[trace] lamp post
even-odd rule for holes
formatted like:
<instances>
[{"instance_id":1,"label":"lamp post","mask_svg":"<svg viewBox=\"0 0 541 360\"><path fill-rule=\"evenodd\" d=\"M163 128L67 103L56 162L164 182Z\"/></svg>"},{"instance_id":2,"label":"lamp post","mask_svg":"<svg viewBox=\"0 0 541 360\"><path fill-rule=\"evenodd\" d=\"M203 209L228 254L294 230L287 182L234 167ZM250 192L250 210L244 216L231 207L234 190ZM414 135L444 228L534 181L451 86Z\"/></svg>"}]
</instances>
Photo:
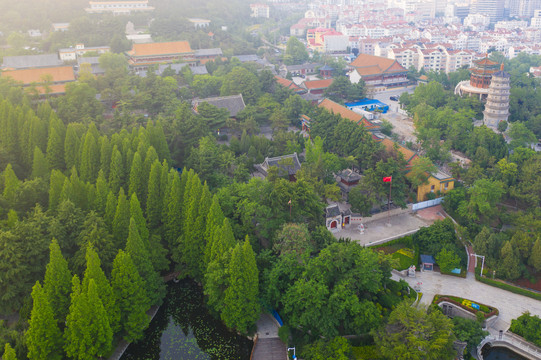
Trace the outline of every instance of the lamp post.
<instances>
[{"instance_id":1,"label":"lamp post","mask_svg":"<svg viewBox=\"0 0 541 360\"><path fill-rule=\"evenodd\" d=\"M293 358L294 360L296 359L295 348L296 347L291 347L293 348L288 348L287 350L289 354L289 351L293 350Z\"/></svg>"}]
</instances>

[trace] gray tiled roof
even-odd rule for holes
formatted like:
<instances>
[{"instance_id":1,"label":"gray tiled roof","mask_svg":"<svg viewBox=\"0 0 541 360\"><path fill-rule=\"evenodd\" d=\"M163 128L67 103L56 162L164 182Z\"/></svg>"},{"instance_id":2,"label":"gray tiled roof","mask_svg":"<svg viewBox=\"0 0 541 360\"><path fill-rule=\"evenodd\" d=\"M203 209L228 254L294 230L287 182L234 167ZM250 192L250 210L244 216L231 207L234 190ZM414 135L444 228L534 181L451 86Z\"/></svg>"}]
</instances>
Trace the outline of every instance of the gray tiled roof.
<instances>
[{"instance_id":1,"label":"gray tiled roof","mask_svg":"<svg viewBox=\"0 0 541 360\"><path fill-rule=\"evenodd\" d=\"M289 175L293 175L297 173L301 168L301 164L299 160L296 151L295 153L278 157L266 158L264 162L259 165L259 169L266 174L269 168L273 166L277 167L279 176ZM284 164L284 159L292 159L292 165Z\"/></svg>"},{"instance_id":2,"label":"gray tiled roof","mask_svg":"<svg viewBox=\"0 0 541 360\"><path fill-rule=\"evenodd\" d=\"M208 74L208 72L206 66L202 65L203 66L195 66L191 67L191 70L194 75L204 75Z\"/></svg>"},{"instance_id":3,"label":"gray tiled roof","mask_svg":"<svg viewBox=\"0 0 541 360\"><path fill-rule=\"evenodd\" d=\"M8 56L3 58L3 68L12 68L17 69L49 67L60 66L64 64L59 58L57 54L43 54L41 55L35 55L13 56Z\"/></svg>"},{"instance_id":4,"label":"gray tiled roof","mask_svg":"<svg viewBox=\"0 0 541 360\"><path fill-rule=\"evenodd\" d=\"M339 205L333 205L329 206L325 209L327 219L328 218L329 218L341 215L341 212L338 206Z\"/></svg>"},{"instance_id":5,"label":"gray tiled roof","mask_svg":"<svg viewBox=\"0 0 541 360\"><path fill-rule=\"evenodd\" d=\"M221 97L217 97L202 99L197 99L192 102L195 108L201 103L206 102L211 105L215 106L219 108L226 108L229 112L231 117L234 117L241 111L245 108L245 104L243 100L242 94L230 96Z\"/></svg>"},{"instance_id":6,"label":"gray tiled roof","mask_svg":"<svg viewBox=\"0 0 541 360\"><path fill-rule=\"evenodd\" d=\"M219 56L223 55L221 48L213 48L211 49L201 49L195 50L195 55L196 57L201 56Z\"/></svg>"},{"instance_id":7,"label":"gray tiled roof","mask_svg":"<svg viewBox=\"0 0 541 360\"><path fill-rule=\"evenodd\" d=\"M259 58L258 56L254 54L255 55L236 55L232 56L235 57L241 62L256 62L260 59Z\"/></svg>"}]
</instances>

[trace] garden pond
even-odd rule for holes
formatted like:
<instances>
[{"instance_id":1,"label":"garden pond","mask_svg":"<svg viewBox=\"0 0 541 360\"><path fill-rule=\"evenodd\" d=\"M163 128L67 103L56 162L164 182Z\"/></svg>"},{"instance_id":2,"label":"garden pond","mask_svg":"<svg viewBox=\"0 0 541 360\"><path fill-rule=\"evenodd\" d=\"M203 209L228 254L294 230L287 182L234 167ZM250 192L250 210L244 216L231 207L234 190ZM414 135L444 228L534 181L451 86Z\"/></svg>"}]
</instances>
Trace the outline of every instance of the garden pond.
<instances>
[{"instance_id":1,"label":"garden pond","mask_svg":"<svg viewBox=\"0 0 541 360\"><path fill-rule=\"evenodd\" d=\"M146 331L142 340L129 346L120 360L172 360L181 359L185 360L214 359L242 360L249 359L253 344L251 340L230 331L218 320L211 315L205 305L201 288L191 280L187 279L179 282L169 284L166 299Z\"/></svg>"}]
</instances>

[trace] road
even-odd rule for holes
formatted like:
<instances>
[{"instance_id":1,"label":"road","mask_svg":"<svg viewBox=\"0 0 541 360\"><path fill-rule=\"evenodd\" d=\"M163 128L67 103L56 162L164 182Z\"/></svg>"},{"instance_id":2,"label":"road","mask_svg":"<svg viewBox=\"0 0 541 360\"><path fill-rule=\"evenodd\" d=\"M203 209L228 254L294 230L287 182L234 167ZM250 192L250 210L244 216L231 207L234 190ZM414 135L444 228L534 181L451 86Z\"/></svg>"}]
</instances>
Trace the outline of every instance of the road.
<instances>
[{"instance_id":1,"label":"road","mask_svg":"<svg viewBox=\"0 0 541 360\"><path fill-rule=\"evenodd\" d=\"M431 303L436 294L457 296L497 308L500 312L497 321L488 330L493 334L498 334L499 330L506 331L509 327L512 320L522 315L525 311L529 311L533 315L541 315L541 301L520 295L476 281L474 275L469 273L467 278L463 278L446 275L442 275L438 272L426 271L417 273L415 278L408 277L404 279L413 287L418 283L421 283L420 290L423 294L420 302L427 305ZM393 279L397 280L401 278L393 274Z\"/></svg>"},{"instance_id":2,"label":"road","mask_svg":"<svg viewBox=\"0 0 541 360\"><path fill-rule=\"evenodd\" d=\"M397 134L400 141L410 141L414 143L416 142L416 137L414 134L415 129L412 121L409 117L398 112L399 105L398 101L389 100L391 96L395 96L399 97L403 92L413 93L415 87L410 87L406 89L402 88L394 89L376 93L372 95L373 98L389 105L390 108L388 113L381 116L381 118L389 121L394 127L393 132Z\"/></svg>"}]
</instances>

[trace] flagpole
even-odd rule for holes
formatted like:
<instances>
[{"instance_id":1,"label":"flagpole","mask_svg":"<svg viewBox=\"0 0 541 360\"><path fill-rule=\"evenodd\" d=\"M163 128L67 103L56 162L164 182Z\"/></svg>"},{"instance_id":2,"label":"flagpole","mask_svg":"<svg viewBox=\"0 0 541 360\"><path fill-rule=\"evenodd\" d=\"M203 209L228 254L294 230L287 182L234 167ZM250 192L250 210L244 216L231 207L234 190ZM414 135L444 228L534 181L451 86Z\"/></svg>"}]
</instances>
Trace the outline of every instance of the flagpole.
<instances>
[{"instance_id":1,"label":"flagpole","mask_svg":"<svg viewBox=\"0 0 541 360\"><path fill-rule=\"evenodd\" d=\"M389 183L389 189L388 206L388 225L390 225L390 204L392 184L392 178L391 176L391 181Z\"/></svg>"}]
</instances>

